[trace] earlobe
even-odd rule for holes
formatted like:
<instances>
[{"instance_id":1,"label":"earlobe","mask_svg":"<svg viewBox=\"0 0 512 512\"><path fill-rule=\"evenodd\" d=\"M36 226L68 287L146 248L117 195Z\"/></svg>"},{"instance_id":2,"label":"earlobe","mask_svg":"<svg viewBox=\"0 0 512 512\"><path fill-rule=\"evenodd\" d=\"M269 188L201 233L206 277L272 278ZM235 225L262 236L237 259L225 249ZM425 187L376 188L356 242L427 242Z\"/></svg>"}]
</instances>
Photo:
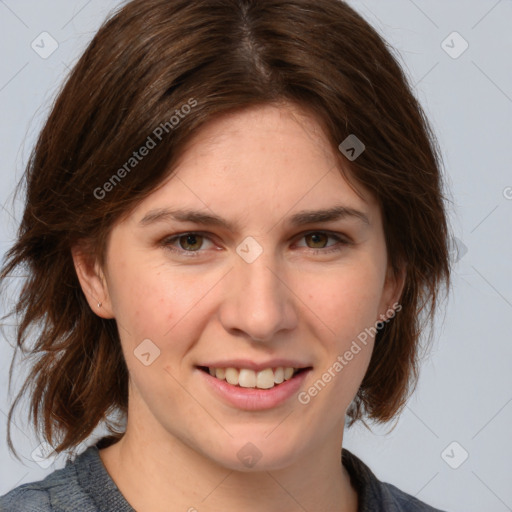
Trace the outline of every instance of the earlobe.
<instances>
[{"instance_id":1,"label":"earlobe","mask_svg":"<svg viewBox=\"0 0 512 512\"><path fill-rule=\"evenodd\" d=\"M97 315L105 319L109 319L114 317L112 310L108 287L104 274L100 266L94 257L90 253L82 247L77 246L71 249L75 270L83 292L92 311Z\"/></svg>"}]
</instances>

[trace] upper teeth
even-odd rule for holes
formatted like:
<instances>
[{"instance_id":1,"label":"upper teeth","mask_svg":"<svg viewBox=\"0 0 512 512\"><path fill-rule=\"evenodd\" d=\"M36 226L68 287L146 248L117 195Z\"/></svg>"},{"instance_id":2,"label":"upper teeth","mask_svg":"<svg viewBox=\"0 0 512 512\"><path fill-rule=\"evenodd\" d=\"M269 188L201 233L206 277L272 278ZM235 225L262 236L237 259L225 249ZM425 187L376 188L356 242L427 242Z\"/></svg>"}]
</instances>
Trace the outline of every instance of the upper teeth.
<instances>
[{"instance_id":1,"label":"upper teeth","mask_svg":"<svg viewBox=\"0 0 512 512\"><path fill-rule=\"evenodd\" d=\"M279 384L286 380L291 379L296 369L291 367L266 368L266 369L256 372L250 369L238 369L230 367L231 368L209 368L209 374L221 380L226 380L229 384L236 385L247 388L271 389L275 384Z\"/></svg>"}]
</instances>

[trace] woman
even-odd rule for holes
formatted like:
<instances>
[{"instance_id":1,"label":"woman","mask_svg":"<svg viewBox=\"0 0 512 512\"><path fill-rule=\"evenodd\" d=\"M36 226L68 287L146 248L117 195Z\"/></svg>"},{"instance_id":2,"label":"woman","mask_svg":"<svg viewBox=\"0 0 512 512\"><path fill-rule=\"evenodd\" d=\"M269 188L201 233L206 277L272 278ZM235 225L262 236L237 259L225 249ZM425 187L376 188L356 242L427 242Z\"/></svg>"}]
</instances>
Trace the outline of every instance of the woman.
<instances>
[{"instance_id":1,"label":"woman","mask_svg":"<svg viewBox=\"0 0 512 512\"><path fill-rule=\"evenodd\" d=\"M178 511L258 510L275 511L426 511L437 510L377 478L368 467L342 446L344 426L368 419L383 423L398 415L417 378L419 333L435 312L441 287L449 284L448 231L436 141L401 69L378 34L347 5L336 0L134 0L118 11L98 32L66 82L43 129L28 166L26 206L18 239L4 262L3 278L22 266L30 274L15 307L21 317L17 346L27 347L30 328L40 327L31 351L39 357L16 401L30 390L32 418L56 452L75 449L104 421L112 433L40 482L22 485L0 499L3 510Z\"/></svg>"}]
</instances>

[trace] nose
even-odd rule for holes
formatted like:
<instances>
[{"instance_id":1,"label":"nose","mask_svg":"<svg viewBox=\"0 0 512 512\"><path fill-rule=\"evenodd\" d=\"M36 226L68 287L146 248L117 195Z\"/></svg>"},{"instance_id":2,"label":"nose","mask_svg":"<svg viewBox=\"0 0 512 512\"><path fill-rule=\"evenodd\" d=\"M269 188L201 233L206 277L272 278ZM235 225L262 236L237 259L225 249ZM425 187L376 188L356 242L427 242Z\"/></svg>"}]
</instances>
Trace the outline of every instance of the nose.
<instances>
[{"instance_id":1,"label":"nose","mask_svg":"<svg viewBox=\"0 0 512 512\"><path fill-rule=\"evenodd\" d=\"M297 313L293 293L281 266L264 251L256 260L250 263L241 258L235 259L235 266L227 277L226 294L220 309L220 319L225 329L232 332L242 332L253 341L266 342L275 340L280 331L293 330L297 324Z\"/></svg>"}]
</instances>

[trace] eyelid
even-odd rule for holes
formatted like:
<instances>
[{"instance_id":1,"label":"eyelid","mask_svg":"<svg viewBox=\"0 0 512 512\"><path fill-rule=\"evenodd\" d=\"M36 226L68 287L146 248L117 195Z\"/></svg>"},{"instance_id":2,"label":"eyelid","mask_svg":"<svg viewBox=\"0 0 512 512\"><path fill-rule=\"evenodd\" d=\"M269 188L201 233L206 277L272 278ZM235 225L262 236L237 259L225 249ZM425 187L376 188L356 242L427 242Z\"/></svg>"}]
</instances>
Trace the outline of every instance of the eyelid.
<instances>
[{"instance_id":1,"label":"eyelid","mask_svg":"<svg viewBox=\"0 0 512 512\"><path fill-rule=\"evenodd\" d=\"M174 253L181 255L186 255L186 257L193 257L205 251L204 250L192 251L185 251L185 250L176 248L171 246L171 243L178 241L182 237L188 235L197 235L201 236L209 241L213 244L212 236L214 236L210 233L199 231L183 231L185 232L176 233L165 237L161 240L160 245Z\"/></svg>"},{"instance_id":2,"label":"eyelid","mask_svg":"<svg viewBox=\"0 0 512 512\"><path fill-rule=\"evenodd\" d=\"M295 239L302 238L308 235L320 233L332 238L337 239L341 242L348 244L354 242L349 236L344 233L331 231L324 229L313 229L300 233L294 237Z\"/></svg>"},{"instance_id":3,"label":"eyelid","mask_svg":"<svg viewBox=\"0 0 512 512\"><path fill-rule=\"evenodd\" d=\"M330 238L334 239L338 243L322 248L309 248L306 246L300 246L315 254L325 254L340 251L343 247L354 244L354 242L350 237L343 233L335 232L323 229L311 229L298 234L293 237L294 240L299 240L311 234L323 234ZM172 247L171 243L176 242L180 238L187 235L198 235L208 240L213 243L212 236L214 239L214 235L210 233L201 231L183 231L185 232L176 233L165 237L161 240L160 244L172 252L187 257L197 257L205 251L201 249L194 251L188 251L178 248ZM340 244L342 247L338 248Z\"/></svg>"}]
</instances>

